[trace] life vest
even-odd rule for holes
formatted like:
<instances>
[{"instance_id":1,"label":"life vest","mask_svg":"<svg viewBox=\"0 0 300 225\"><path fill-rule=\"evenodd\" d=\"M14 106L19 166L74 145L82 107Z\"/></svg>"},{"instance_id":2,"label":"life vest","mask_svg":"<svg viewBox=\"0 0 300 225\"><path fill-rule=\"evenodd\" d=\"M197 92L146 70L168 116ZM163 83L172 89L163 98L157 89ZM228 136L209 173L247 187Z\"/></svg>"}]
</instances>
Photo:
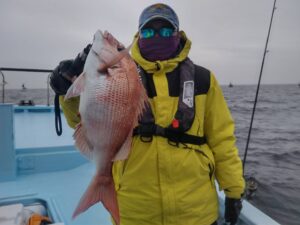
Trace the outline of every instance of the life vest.
<instances>
[{"instance_id":1,"label":"life vest","mask_svg":"<svg viewBox=\"0 0 300 225\"><path fill-rule=\"evenodd\" d=\"M205 137L203 137L192 135L186 133L191 127L193 123L195 115L195 66L192 61L187 57L180 65L179 69L180 71L180 86L179 101L177 110L175 115L171 123L168 127L162 127L156 124L150 105L146 105L145 111L139 121L139 126L134 129L133 135L140 135L141 140L145 142L151 142L153 135L161 136L167 138L169 143L173 145L184 144L192 144L201 145L206 143ZM141 79L146 90L148 86L147 82L146 73L139 65L138 69Z\"/></svg>"}]
</instances>

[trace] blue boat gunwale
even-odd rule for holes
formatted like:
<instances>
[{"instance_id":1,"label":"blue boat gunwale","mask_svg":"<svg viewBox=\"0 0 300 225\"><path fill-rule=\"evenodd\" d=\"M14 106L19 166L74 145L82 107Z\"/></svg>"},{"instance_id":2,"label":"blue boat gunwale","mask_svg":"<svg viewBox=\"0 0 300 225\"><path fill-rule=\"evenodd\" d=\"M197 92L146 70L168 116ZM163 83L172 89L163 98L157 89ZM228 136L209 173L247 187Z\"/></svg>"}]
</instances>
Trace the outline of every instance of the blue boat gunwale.
<instances>
[{"instance_id":1,"label":"blue boat gunwale","mask_svg":"<svg viewBox=\"0 0 300 225\"><path fill-rule=\"evenodd\" d=\"M35 105L31 106L23 105L25 106L19 105L15 105L13 106L14 110L15 113L28 112L35 112L39 113L44 112L53 112L54 110L54 106L52 105L46 106L48 105ZM60 108L61 113L63 113L63 112Z\"/></svg>"},{"instance_id":2,"label":"blue boat gunwale","mask_svg":"<svg viewBox=\"0 0 300 225\"><path fill-rule=\"evenodd\" d=\"M25 105L13 105L14 113L31 112L41 113L43 112L47 113L50 112L54 112L54 105L31 105L33 106ZM63 113L62 109L60 109L60 112Z\"/></svg>"}]
</instances>

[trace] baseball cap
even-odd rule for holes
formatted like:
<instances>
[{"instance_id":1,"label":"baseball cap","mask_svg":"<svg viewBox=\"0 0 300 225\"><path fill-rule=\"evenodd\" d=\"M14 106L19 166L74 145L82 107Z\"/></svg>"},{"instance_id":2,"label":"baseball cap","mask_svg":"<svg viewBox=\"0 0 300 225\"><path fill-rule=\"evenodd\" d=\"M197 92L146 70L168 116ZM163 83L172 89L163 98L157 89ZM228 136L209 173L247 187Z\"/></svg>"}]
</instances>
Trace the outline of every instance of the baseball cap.
<instances>
[{"instance_id":1,"label":"baseball cap","mask_svg":"<svg viewBox=\"0 0 300 225\"><path fill-rule=\"evenodd\" d=\"M179 22L178 17L174 10L169 6L165 4L159 3L157 3L149 6L143 10L139 18L139 29L141 29L145 24L154 19L158 19L159 18L164 19L171 23L175 28L177 31L179 28Z\"/></svg>"}]
</instances>

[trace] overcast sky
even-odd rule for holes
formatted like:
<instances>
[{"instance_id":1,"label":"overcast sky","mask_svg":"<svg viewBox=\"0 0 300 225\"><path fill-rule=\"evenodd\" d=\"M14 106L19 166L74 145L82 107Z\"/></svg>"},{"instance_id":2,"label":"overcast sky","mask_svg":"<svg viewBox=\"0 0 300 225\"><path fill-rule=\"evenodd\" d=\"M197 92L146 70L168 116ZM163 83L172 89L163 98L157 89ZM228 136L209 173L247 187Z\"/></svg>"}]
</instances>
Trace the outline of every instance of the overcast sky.
<instances>
[{"instance_id":1,"label":"overcast sky","mask_svg":"<svg viewBox=\"0 0 300 225\"><path fill-rule=\"evenodd\" d=\"M52 69L63 59L74 58L92 39L93 35L97 29L108 30L124 44L129 45L137 29L139 16L142 10L147 6L158 1L132 0L111 0L107 1L97 0L82 1L73 0L0 0L0 67L7 67ZM169 4L177 12L180 22L180 29L185 31L188 37L193 42L190 57L195 63L203 66L214 72L221 84L256 84L258 79L273 4L273 0L174 0L170 1L160 1ZM277 0L277 9L275 13L269 45L269 51L266 60L262 83L300 83L300 77L299 67L300 63L300 0ZM46 87L46 75L25 73L18 73L4 72L8 83L7 88L19 88L23 82L30 88Z\"/></svg>"}]
</instances>

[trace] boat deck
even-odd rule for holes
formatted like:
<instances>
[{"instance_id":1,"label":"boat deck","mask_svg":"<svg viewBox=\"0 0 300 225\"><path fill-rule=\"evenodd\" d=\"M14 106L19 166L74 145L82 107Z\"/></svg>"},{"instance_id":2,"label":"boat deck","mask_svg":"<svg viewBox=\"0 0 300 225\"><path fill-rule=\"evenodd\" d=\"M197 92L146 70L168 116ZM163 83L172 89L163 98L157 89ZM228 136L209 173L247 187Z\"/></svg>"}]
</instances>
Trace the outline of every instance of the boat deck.
<instances>
[{"instance_id":1,"label":"boat deck","mask_svg":"<svg viewBox=\"0 0 300 225\"><path fill-rule=\"evenodd\" d=\"M94 174L94 169L92 163L88 163L71 170L65 171L44 173L21 176L14 181L1 183L0 188L0 206L17 203L23 203L40 202L44 202L48 210L48 213L54 222L62 222L67 225L107 225L111 224L109 215L101 204L96 204L84 213L80 215L74 220L70 219L74 210L81 196L89 183L91 178Z\"/></svg>"},{"instance_id":2,"label":"boat deck","mask_svg":"<svg viewBox=\"0 0 300 225\"><path fill-rule=\"evenodd\" d=\"M0 202L0 206L18 203L22 203L26 206L34 202L38 202L45 206L49 217L56 223L62 223L66 225L105 225L111 224L110 217L101 204L96 204L84 213L80 215L74 220L71 219L73 211L94 174L95 169L92 163L87 162L73 146L74 142L72 136L73 130L68 127L62 114L63 133L62 136L57 136L55 132L53 107L41 106L24 106L0 105ZM244 200L244 202L239 224L256 225L279 225L275 221ZM224 209L223 205L224 195L220 191L220 215L223 215Z\"/></svg>"}]
</instances>

